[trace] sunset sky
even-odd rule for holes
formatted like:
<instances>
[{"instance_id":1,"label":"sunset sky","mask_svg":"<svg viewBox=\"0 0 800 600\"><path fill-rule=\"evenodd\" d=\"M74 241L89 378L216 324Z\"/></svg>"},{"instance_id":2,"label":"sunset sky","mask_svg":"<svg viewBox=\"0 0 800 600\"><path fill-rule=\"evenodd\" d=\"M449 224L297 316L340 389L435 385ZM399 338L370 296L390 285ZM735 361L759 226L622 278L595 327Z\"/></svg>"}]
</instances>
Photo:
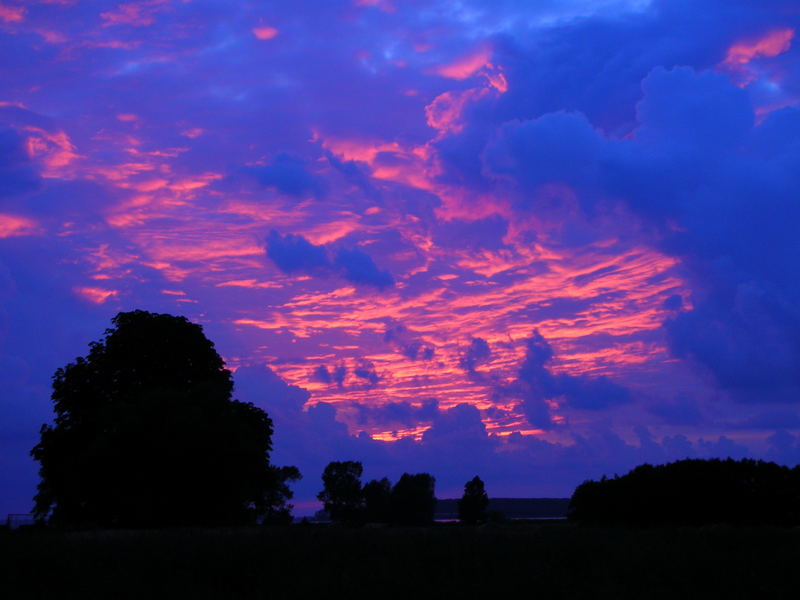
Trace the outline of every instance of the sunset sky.
<instances>
[{"instance_id":1,"label":"sunset sky","mask_svg":"<svg viewBox=\"0 0 800 600\"><path fill-rule=\"evenodd\" d=\"M438 497L456 497L474 474L483 477L490 496L568 496L581 480L626 471L635 464L693 457L758 457L793 465L800 462L800 12L797 0L316 0L269 2L218 0L146 0L140 1L0 0L0 513L30 511L38 474L28 453L51 414L50 381L55 370L87 352L117 312L138 309L183 315L200 324L235 375L236 397L265 409L275 422L273 462L298 465L305 478L296 485L298 513L312 513L323 467L331 460L361 460L368 478L424 471L436 476Z\"/></svg>"}]
</instances>

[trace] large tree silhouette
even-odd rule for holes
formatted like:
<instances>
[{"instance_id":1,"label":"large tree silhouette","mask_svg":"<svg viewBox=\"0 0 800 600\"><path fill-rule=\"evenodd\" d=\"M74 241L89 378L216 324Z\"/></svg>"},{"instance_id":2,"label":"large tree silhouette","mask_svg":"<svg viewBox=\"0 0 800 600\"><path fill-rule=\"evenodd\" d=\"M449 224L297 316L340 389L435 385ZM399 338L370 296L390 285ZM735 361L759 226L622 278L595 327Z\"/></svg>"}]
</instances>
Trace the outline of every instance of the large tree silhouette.
<instances>
[{"instance_id":1,"label":"large tree silhouette","mask_svg":"<svg viewBox=\"0 0 800 600\"><path fill-rule=\"evenodd\" d=\"M90 344L90 353L57 370L53 378L54 426L42 426L40 441L30 452L40 464L40 482L35 500L35 514L59 524L109 526L148 526L245 523L269 512L273 504L285 502L286 492L275 487L300 474L280 471L268 464L273 424L265 412L251 404L232 400L233 379L211 341L206 338L201 327L182 317L138 311L118 313L102 340Z\"/></svg>"}]
</instances>

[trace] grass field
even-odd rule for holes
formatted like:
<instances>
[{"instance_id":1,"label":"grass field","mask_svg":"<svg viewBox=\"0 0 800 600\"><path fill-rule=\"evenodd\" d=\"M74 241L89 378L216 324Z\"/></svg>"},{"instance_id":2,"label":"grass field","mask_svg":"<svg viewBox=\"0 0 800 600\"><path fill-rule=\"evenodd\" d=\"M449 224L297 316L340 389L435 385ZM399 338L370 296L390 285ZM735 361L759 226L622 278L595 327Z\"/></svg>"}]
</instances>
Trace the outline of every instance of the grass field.
<instances>
[{"instance_id":1,"label":"grass field","mask_svg":"<svg viewBox=\"0 0 800 600\"><path fill-rule=\"evenodd\" d=\"M566 598L695 598L758 599L797 598L800 591L800 531L793 529L715 527L648 530L585 528L562 522L545 524L513 523L472 528L441 524L430 528L347 528L319 525L256 529L77 532L23 531L0 533L0 597L10 599L117 598L332 598L336 597L415 598L491 598L503 596L550 599Z\"/></svg>"}]
</instances>

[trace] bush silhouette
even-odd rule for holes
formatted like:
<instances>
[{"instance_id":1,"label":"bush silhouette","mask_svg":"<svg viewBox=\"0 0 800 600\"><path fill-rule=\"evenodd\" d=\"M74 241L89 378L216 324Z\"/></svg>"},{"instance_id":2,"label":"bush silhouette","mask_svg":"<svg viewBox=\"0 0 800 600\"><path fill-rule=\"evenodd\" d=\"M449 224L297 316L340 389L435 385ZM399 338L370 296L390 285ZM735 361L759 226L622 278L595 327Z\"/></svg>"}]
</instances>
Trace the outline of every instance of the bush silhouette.
<instances>
[{"instance_id":1,"label":"bush silhouette","mask_svg":"<svg viewBox=\"0 0 800 600\"><path fill-rule=\"evenodd\" d=\"M569 518L583 522L648 524L763 523L790 525L800 523L800 468L793 469L773 463L748 459L737 461L729 458L725 460L715 459L709 460L689 459L658 466L640 465L621 477L603 478L599 481L587 481L577 487L571 499Z\"/></svg>"},{"instance_id":2,"label":"bush silhouette","mask_svg":"<svg viewBox=\"0 0 800 600\"><path fill-rule=\"evenodd\" d=\"M487 511L489 500L482 480L477 476L465 484L464 493L458 503L459 515L459 519L462 523L473 524L487 521Z\"/></svg>"},{"instance_id":3,"label":"bush silhouette","mask_svg":"<svg viewBox=\"0 0 800 600\"><path fill-rule=\"evenodd\" d=\"M89 354L57 370L53 378L54 426L43 425L39 442L30 453L40 464L40 481L34 507L36 517L58 524L117 527L248 523L274 509L286 508L287 494L278 486L299 475L298 471L277 471L269 462L273 424L265 412L251 404L231 400L233 384L230 372L200 327L183 317L137 311L116 314L102 340L90 344Z\"/></svg>"}]
</instances>

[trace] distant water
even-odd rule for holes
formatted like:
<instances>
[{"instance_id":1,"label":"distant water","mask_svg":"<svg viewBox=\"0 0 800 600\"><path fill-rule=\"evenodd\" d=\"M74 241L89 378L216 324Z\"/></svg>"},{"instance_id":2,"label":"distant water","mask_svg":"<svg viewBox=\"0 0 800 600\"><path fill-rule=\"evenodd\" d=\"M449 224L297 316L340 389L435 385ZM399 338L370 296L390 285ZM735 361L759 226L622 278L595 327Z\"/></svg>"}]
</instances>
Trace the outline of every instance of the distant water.
<instances>
[{"instance_id":1,"label":"distant water","mask_svg":"<svg viewBox=\"0 0 800 600\"><path fill-rule=\"evenodd\" d=\"M565 516L560 516L556 517L521 517L509 518L505 520L512 521L558 521L565 520L568 518ZM439 523L454 523L459 522L459 519L455 518L438 519L438 518L433 521Z\"/></svg>"},{"instance_id":2,"label":"distant water","mask_svg":"<svg viewBox=\"0 0 800 600\"><path fill-rule=\"evenodd\" d=\"M566 519L570 498L490 498L488 510L502 513L507 520L523 520L527 519L546 520ZM438 499L435 514L435 520L441 522L458 519L458 499Z\"/></svg>"}]
</instances>

